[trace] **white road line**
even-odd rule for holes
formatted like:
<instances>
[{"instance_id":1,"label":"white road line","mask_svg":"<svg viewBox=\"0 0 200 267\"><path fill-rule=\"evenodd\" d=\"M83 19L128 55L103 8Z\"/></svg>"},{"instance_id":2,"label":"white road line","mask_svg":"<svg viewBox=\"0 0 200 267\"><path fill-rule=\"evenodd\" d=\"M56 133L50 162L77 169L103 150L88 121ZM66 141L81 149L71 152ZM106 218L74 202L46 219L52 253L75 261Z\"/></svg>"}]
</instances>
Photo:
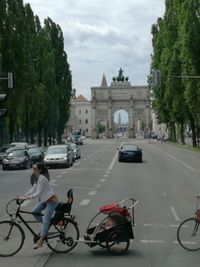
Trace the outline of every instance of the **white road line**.
<instances>
[{"instance_id":1,"label":"white road line","mask_svg":"<svg viewBox=\"0 0 200 267\"><path fill-rule=\"evenodd\" d=\"M143 243L163 243L166 241L160 240L139 240Z\"/></svg>"},{"instance_id":2,"label":"white road line","mask_svg":"<svg viewBox=\"0 0 200 267\"><path fill-rule=\"evenodd\" d=\"M93 196L98 192L96 191L91 191L87 194L89 195L93 195Z\"/></svg>"},{"instance_id":3,"label":"white road line","mask_svg":"<svg viewBox=\"0 0 200 267\"><path fill-rule=\"evenodd\" d=\"M57 175L56 178L58 178L62 177L62 175Z\"/></svg>"},{"instance_id":4,"label":"white road line","mask_svg":"<svg viewBox=\"0 0 200 267\"><path fill-rule=\"evenodd\" d=\"M107 180L105 179L100 179L100 182L105 182Z\"/></svg>"},{"instance_id":5,"label":"white road line","mask_svg":"<svg viewBox=\"0 0 200 267\"><path fill-rule=\"evenodd\" d=\"M84 190L88 190L91 191L95 189L93 188L83 187L75 186L71 185L70 187L74 189Z\"/></svg>"},{"instance_id":6,"label":"white road line","mask_svg":"<svg viewBox=\"0 0 200 267\"><path fill-rule=\"evenodd\" d=\"M106 174L101 177L103 177L107 178L109 176Z\"/></svg>"},{"instance_id":7,"label":"white road line","mask_svg":"<svg viewBox=\"0 0 200 267\"><path fill-rule=\"evenodd\" d=\"M144 227L165 227L165 225L163 224L143 224Z\"/></svg>"},{"instance_id":8,"label":"white road line","mask_svg":"<svg viewBox=\"0 0 200 267\"><path fill-rule=\"evenodd\" d=\"M154 147L155 149L166 155L170 158L176 161L187 168L195 172L196 171L198 171L187 164L182 161L171 155L166 152L163 151L156 147Z\"/></svg>"},{"instance_id":9,"label":"white road line","mask_svg":"<svg viewBox=\"0 0 200 267\"><path fill-rule=\"evenodd\" d=\"M28 200L24 201L21 205L21 207L24 207L28 205L31 201L32 200Z\"/></svg>"},{"instance_id":10,"label":"white road line","mask_svg":"<svg viewBox=\"0 0 200 267\"><path fill-rule=\"evenodd\" d=\"M107 170L106 173L109 174L110 172L110 170Z\"/></svg>"},{"instance_id":11,"label":"white road line","mask_svg":"<svg viewBox=\"0 0 200 267\"><path fill-rule=\"evenodd\" d=\"M88 205L88 204L90 201L90 199L85 199L81 201L80 205Z\"/></svg>"},{"instance_id":12,"label":"white road line","mask_svg":"<svg viewBox=\"0 0 200 267\"><path fill-rule=\"evenodd\" d=\"M175 209L172 205L170 208L174 217L176 221L180 221L180 219L176 211L175 210Z\"/></svg>"},{"instance_id":13,"label":"white road line","mask_svg":"<svg viewBox=\"0 0 200 267\"><path fill-rule=\"evenodd\" d=\"M105 171L105 169L96 168L92 169L94 168L90 169L92 168L88 169L79 168L77 169L70 169L70 171Z\"/></svg>"},{"instance_id":14,"label":"white road line","mask_svg":"<svg viewBox=\"0 0 200 267\"><path fill-rule=\"evenodd\" d=\"M112 170L113 168L118 155L118 153L117 151L113 159L108 168L108 170Z\"/></svg>"},{"instance_id":15,"label":"white road line","mask_svg":"<svg viewBox=\"0 0 200 267\"><path fill-rule=\"evenodd\" d=\"M67 174L66 170L65 172L62 172L62 174Z\"/></svg>"},{"instance_id":16,"label":"white road line","mask_svg":"<svg viewBox=\"0 0 200 267\"><path fill-rule=\"evenodd\" d=\"M162 189L162 194L165 198L167 195L167 193L163 190Z\"/></svg>"},{"instance_id":17,"label":"white road line","mask_svg":"<svg viewBox=\"0 0 200 267\"><path fill-rule=\"evenodd\" d=\"M96 188L100 188L102 185L103 184L98 184L97 183Z\"/></svg>"}]
</instances>

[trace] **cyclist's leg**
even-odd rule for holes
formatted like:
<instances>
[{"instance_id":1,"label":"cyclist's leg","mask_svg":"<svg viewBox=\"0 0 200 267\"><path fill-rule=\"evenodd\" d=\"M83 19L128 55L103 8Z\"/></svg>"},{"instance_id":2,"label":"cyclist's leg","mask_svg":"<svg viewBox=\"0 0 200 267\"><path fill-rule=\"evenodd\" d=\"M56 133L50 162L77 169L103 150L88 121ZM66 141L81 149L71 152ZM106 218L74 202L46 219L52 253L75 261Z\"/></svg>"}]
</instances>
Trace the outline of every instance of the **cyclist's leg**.
<instances>
[{"instance_id":1,"label":"cyclist's leg","mask_svg":"<svg viewBox=\"0 0 200 267\"><path fill-rule=\"evenodd\" d=\"M45 203L41 201L39 202L33 207L32 212L35 213L36 213L40 214L42 210L44 210L46 207L46 203ZM43 222L42 217L43 216L38 215L34 215L33 213L33 215L36 220L36 221L41 222Z\"/></svg>"},{"instance_id":2,"label":"cyclist's leg","mask_svg":"<svg viewBox=\"0 0 200 267\"><path fill-rule=\"evenodd\" d=\"M45 212L44 210L43 224L42 228L41 235L43 238L47 237L48 233L48 231L51 219L54 212L58 204L58 201L54 202L52 202L48 201L46 205Z\"/></svg>"}]
</instances>

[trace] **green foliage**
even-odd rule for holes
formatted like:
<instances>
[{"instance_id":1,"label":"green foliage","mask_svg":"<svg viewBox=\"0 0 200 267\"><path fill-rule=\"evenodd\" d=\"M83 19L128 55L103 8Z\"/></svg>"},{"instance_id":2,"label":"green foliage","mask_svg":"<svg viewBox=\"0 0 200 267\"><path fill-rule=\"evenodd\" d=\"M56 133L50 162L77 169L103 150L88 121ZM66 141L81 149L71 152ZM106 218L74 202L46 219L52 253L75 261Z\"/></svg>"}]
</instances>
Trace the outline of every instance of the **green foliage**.
<instances>
[{"instance_id":1,"label":"green foliage","mask_svg":"<svg viewBox=\"0 0 200 267\"><path fill-rule=\"evenodd\" d=\"M9 71L14 73L14 89L9 91L9 95L7 103L7 107L9 111L9 116L5 119L4 126L5 137L10 136L8 141L25 139L29 142L33 142L35 137L39 138L40 142L49 138L56 138L61 142L61 137L69 117L69 112L72 83L71 73L67 59L67 55L64 49L64 40L62 31L59 25L55 24L50 18L45 19L43 28L41 26L39 18L35 16L29 3L24 5L22 0L0 0L0 57L1 55L0 68L1 74L7 75ZM7 90L6 86L1 83L0 88L3 91Z\"/></svg>"},{"instance_id":2,"label":"green foliage","mask_svg":"<svg viewBox=\"0 0 200 267\"><path fill-rule=\"evenodd\" d=\"M176 132L180 134L182 140L184 137L184 125L189 125L193 132L193 143L194 147L198 138L200 122L200 79L184 78L184 76L200 76L200 0L167 0L165 2L166 8L164 17L157 20L157 23L152 26L152 33L153 37L152 42L153 46L152 65L151 63L152 69L156 69L160 70L161 76L161 85L158 87L153 87L153 94L154 98L153 102L153 106L160 123L165 123L169 128L169 132L173 135L172 139L176 141ZM179 77L183 75L183 79Z\"/></svg>"}]
</instances>

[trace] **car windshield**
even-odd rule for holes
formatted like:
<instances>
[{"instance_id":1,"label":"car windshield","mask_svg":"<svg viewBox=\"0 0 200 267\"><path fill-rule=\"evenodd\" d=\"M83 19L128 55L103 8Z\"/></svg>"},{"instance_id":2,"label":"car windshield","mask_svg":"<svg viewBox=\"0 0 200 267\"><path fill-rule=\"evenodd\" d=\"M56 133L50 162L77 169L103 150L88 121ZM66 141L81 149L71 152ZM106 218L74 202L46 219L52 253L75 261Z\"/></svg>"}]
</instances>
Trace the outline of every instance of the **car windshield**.
<instances>
[{"instance_id":1,"label":"car windshield","mask_svg":"<svg viewBox=\"0 0 200 267\"><path fill-rule=\"evenodd\" d=\"M66 153L66 147L49 147L47 151L47 154L61 154Z\"/></svg>"},{"instance_id":2,"label":"car windshield","mask_svg":"<svg viewBox=\"0 0 200 267\"><path fill-rule=\"evenodd\" d=\"M132 144L128 145L123 145L122 148L123 150L127 150L136 151L138 150L138 147L134 145L130 145Z\"/></svg>"},{"instance_id":3,"label":"car windshield","mask_svg":"<svg viewBox=\"0 0 200 267\"><path fill-rule=\"evenodd\" d=\"M34 148L29 148L28 152L29 150L29 154L40 153L41 152L40 148L36 148L32 147Z\"/></svg>"},{"instance_id":4,"label":"car windshield","mask_svg":"<svg viewBox=\"0 0 200 267\"><path fill-rule=\"evenodd\" d=\"M24 154L25 151L21 150L16 150L12 151L9 155L10 156L23 157L25 156L25 152Z\"/></svg>"}]
</instances>

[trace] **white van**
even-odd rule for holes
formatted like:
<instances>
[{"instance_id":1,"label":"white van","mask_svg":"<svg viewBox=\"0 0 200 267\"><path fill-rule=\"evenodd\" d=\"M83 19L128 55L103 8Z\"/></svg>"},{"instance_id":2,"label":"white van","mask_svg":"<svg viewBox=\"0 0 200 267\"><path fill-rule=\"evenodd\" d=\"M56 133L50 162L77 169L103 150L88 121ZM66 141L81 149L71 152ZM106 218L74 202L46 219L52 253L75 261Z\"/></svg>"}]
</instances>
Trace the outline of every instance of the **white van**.
<instances>
[{"instance_id":1,"label":"white van","mask_svg":"<svg viewBox=\"0 0 200 267\"><path fill-rule=\"evenodd\" d=\"M7 149L6 153L8 153L14 150L19 149L26 149L26 151L29 147L28 143L24 142L14 142L10 144L8 149Z\"/></svg>"}]
</instances>

